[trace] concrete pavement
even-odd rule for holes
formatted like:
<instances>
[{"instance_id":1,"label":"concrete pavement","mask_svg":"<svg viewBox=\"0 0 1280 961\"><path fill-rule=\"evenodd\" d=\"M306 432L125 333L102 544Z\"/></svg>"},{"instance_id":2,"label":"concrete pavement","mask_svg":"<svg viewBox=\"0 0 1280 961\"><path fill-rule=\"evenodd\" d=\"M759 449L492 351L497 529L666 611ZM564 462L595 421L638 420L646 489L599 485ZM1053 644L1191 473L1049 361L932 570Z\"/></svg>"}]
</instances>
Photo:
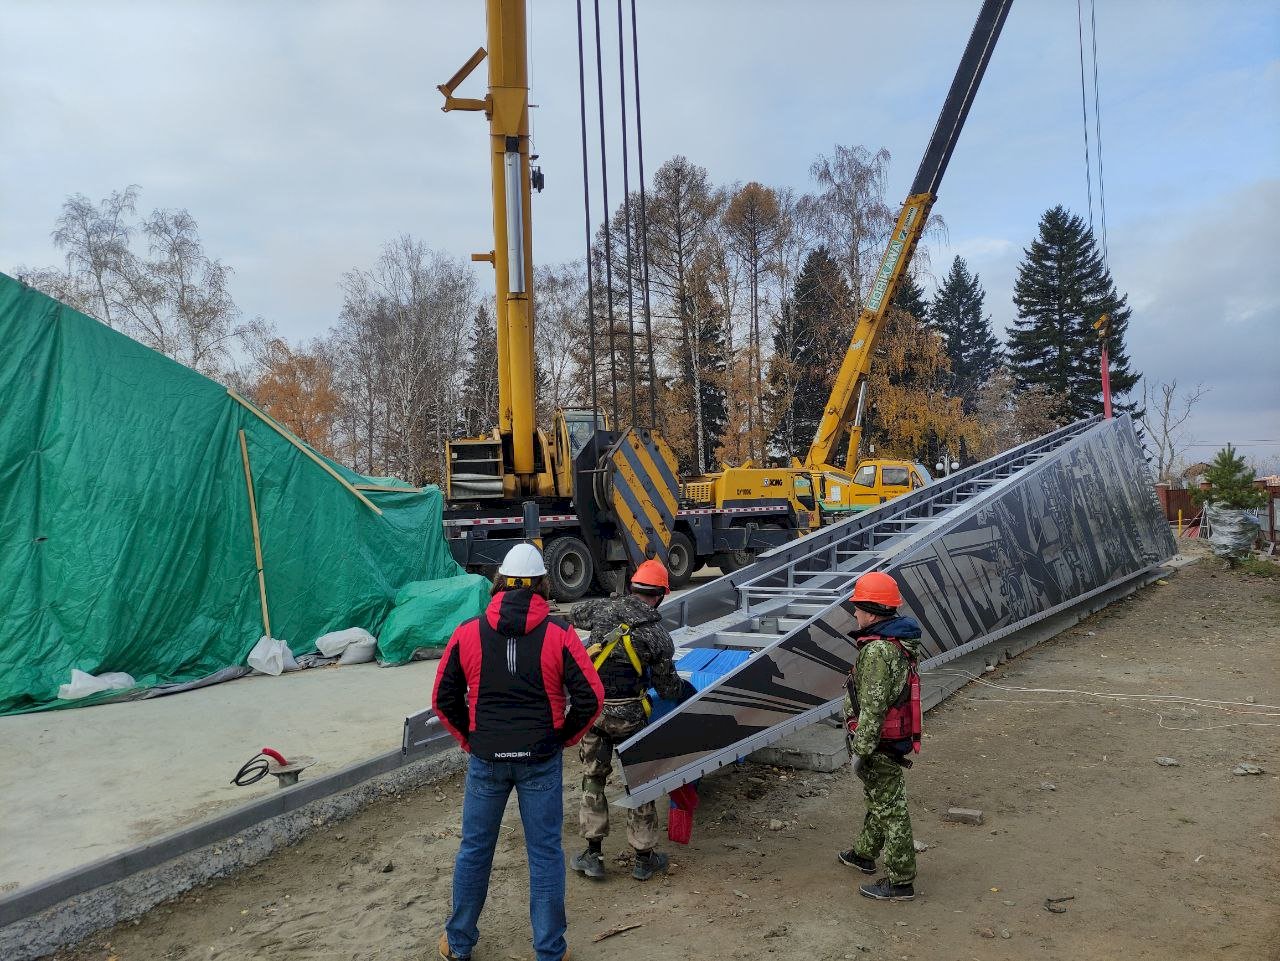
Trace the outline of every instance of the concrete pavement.
<instances>
[{"instance_id":1,"label":"concrete pavement","mask_svg":"<svg viewBox=\"0 0 1280 961\"><path fill-rule=\"evenodd\" d=\"M429 705L437 660L390 668L367 664L304 670L275 677L257 675L161 698L0 718L0 752L6 776L0 778L0 894L128 848L277 789L274 777L242 789L229 783L241 765L266 745L286 754L310 754L318 760L302 778L328 773L399 747L404 716Z\"/></svg>"}]
</instances>

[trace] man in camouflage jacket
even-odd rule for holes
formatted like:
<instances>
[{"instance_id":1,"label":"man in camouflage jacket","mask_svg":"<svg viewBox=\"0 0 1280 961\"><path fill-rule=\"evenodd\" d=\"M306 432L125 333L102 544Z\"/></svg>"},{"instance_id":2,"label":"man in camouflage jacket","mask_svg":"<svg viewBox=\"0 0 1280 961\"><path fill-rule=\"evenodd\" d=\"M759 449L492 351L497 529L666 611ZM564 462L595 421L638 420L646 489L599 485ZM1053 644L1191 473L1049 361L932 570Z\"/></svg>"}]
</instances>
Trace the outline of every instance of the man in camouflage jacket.
<instances>
[{"instance_id":1,"label":"man in camouflage jacket","mask_svg":"<svg viewBox=\"0 0 1280 961\"><path fill-rule=\"evenodd\" d=\"M605 688L605 708L578 745L584 766L579 834L589 843L586 851L572 859L571 867L590 878L603 879L605 875L601 846L609 831L609 811L604 789L612 770L614 748L644 727L648 719L646 691L652 686L661 698L680 702L693 691L690 685L678 676L673 665L674 644L656 609L667 591L667 573L658 561L646 561L637 571L625 596L581 602L572 610L573 625L591 633L586 645L595 661L614 640L611 652L596 666ZM644 881L667 866L667 856L654 850L658 837L658 813L655 801L628 810L627 839L636 853L633 876ZM638 673L619 631L624 624L641 671Z\"/></svg>"},{"instance_id":2,"label":"man in camouflage jacket","mask_svg":"<svg viewBox=\"0 0 1280 961\"><path fill-rule=\"evenodd\" d=\"M853 636L858 651L844 703L846 730L854 719L857 727L848 737L852 770L863 781L866 809L863 827L850 850L840 852L838 860L867 874L875 874L877 857L883 852L888 877L859 887L860 894L879 900L909 900L913 898L916 864L911 822L905 794L904 768L911 765L905 755L911 750L910 742L888 741L881 737L886 715L902 699L911 665L919 656L921 629L914 619L896 614L902 600L896 584L889 575L873 571L859 579L853 598L858 627Z\"/></svg>"}]
</instances>

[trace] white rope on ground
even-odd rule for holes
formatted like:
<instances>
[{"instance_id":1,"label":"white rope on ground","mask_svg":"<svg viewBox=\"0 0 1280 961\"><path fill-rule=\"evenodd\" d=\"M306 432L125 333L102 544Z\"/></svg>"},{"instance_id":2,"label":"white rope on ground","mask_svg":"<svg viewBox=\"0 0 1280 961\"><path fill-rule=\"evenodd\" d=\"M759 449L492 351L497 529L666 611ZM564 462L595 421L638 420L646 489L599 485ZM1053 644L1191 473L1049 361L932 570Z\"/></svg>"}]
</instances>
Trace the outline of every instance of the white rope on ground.
<instances>
[{"instance_id":1,"label":"white rope on ground","mask_svg":"<svg viewBox=\"0 0 1280 961\"><path fill-rule=\"evenodd\" d=\"M1192 733L1204 732L1221 729L1237 728L1242 726L1261 727L1280 727L1280 722L1235 721L1216 724L1208 724L1196 727L1177 726L1165 723L1168 715L1164 712L1152 710L1132 703L1116 702L1115 706L1153 715L1157 718L1159 728L1163 730ZM1070 700L1045 700L1011 699L984 697L969 697L959 696L960 700L978 703L1005 703L1038 706L1046 704L1066 704L1076 706L1085 706L1092 703L1088 701ZM1253 716L1280 716L1271 714L1252 715ZM1184 708L1183 717L1187 716Z\"/></svg>"},{"instance_id":2,"label":"white rope on ground","mask_svg":"<svg viewBox=\"0 0 1280 961\"><path fill-rule=\"evenodd\" d=\"M1243 720L1195 727L1175 726L1166 723L1166 716L1180 713L1183 718L1199 715L1191 705L1244 717L1280 717L1280 706L1163 694L1127 694L1112 692L1095 692L1064 689L1030 688L997 684L965 671L952 670L948 671L926 672L964 677L983 686L1008 693L1023 694L1061 694L1110 701L1116 706L1130 709L1153 715L1157 718L1159 729L1195 733L1246 726L1259 727L1280 727L1280 722ZM972 702L1006 703L1036 706L1051 704L1062 704L1082 706L1091 702L1074 699L1012 698L978 697L956 695L962 700ZM1136 702L1171 704L1170 708L1163 711L1149 709Z\"/></svg>"},{"instance_id":3,"label":"white rope on ground","mask_svg":"<svg viewBox=\"0 0 1280 961\"><path fill-rule=\"evenodd\" d=\"M962 676L982 685L1007 692L1022 693L1071 694L1093 697L1121 699L1143 699L1173 701L1206 705L1222 705L1247 708L1262 708L1271 711L1280 711L1280 705L1271 705L1193 697L1171 694L1130 694L1114 692L1095 692L1066 689L1031 688L995 684L967 671L951 669L922 672L922 676L945 674L953 676Z\"/></svg>"}]
</instances>

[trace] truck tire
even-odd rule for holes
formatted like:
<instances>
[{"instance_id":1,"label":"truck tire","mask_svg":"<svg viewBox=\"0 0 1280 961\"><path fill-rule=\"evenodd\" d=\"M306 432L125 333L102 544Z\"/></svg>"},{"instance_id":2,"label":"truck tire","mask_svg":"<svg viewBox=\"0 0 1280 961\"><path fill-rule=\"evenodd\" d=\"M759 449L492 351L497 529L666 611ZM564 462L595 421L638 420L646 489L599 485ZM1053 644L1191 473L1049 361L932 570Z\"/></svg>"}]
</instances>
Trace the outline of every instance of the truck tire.
<instances>
[{"instance_id":1,"label":"truck tire","mask_svg":"<svg viewBox=\"0 0 1280 961\"><path fill-rule=\"evenodd\" d=\"M544 560L552 596L557 600L567 602L576 601L586 594L592 584L594 572L594 563L586 544L577 536L565 535L556 538L546 545L544 552Z\"/></svg>"},{"instance_id":2,"label":"truck tire","mask_svg":"<svg viewBox=\"0 0 1280 961\"><path fill-rule=\"evenodd\" d=\"M594 579L594 590L603 597L609 597L615 594L621 596L626 593L627 585L627 567L596 568Z\"/></svg>"},{"instance_id":3,"label":"truck tire","mask_svg":"<svg viewBox=\"0 0 1280 961\"><path fill-rule=\"evenodd\" d=\"M668 567L671 589L676 590L686 587L690 581L694 572L696 563L693 544L691 540L686 534L679 532L673 532L668 550Z\"/></svg>"},{"instance_id":4,"label":"truck tire","mask_svg":"<svg viewBox=\"0 0 1280 961\"><path fill-rule=\"evenodd\" d=\"M718 561L718 566L724 574L734 573L746 567L755 562L758 553L752 550L738 550L725 552L715 555L714 559ZM775 522L767 522L757 525L760 530L781 530L786 529L783 524Z\"/></svg>"}]
</instances>

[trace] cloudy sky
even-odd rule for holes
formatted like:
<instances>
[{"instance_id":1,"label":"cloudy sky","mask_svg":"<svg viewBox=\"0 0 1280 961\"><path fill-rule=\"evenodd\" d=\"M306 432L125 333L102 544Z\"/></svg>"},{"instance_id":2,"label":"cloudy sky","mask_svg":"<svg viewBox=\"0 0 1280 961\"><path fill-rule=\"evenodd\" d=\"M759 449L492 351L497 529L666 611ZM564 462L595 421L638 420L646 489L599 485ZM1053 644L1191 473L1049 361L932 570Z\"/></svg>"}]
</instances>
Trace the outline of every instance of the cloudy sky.
<instances>
[{"instance_id":1,"label":"cloudy sky","mask_svg":"<svg viewBox=\"0 0 1280 961\"><path fill-rule=\"evenodd\" d=\"M485 38L480 0L193 2L8 0L0 47L0 271L58 262L48 236L62 200L76 191L97 199L132 182L141 186L143 207L186 207L197 218L207 250L235 268L233 291L245 313L262 315L295 340L320 334L337 319L340 273L372 262L384 242L405 231L459 256L491 247L485 125L480 114L441 114L436 89ZM1129 343L1135 366L1152 380L1211 386L1191 428L1206 454L1228 439L1262 457L1280 456L1280 7L1270 0L1096 0L1108 225L1113 275L1135 309ZM716 183L752 180L806 189L810 160L838 143L888 147L894 157L890 198L904 197L979 6L978 0L790 0L639 0L647 167L679 152L707 167ZM939 195L950 237L931 251L936 266L960 253L980 275L998 328L1012 319L1011 288L1018 261L1045 209L1059 203L1086 214L1075 3L1070 0L1016 0ZM549 185L534 206L536 259L562 262L582 251L575 18L571 0L531 0L535 138ZM616 127L616 78L605 77Z\"/></svg>"}]
</instances>

